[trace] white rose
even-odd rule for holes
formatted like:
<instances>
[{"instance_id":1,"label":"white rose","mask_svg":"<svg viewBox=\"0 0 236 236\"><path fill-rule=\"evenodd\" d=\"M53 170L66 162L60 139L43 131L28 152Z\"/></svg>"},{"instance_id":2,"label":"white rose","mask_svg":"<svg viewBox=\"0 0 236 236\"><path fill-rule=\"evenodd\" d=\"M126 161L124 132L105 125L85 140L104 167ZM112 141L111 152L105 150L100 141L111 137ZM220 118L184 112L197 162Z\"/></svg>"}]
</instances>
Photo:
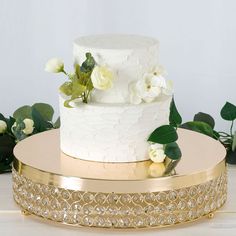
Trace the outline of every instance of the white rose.
<instances>
[{"instance_id":1,"label":"white rose","mask_svg":"<svg viewBox=\"0 0 236 236\"><path fill-rule=\"evenodd\" d=\"M45 67L45 71L53 73L58 73L63 71L64 69L64 63L61 59L55 58L50 59L46 64Z\"/></svg>"},{"instance_id":2,"label":"white rose","mask_svg":"<svg viewBox=\"0 0 236 236\"><path fill-rule=\"evenodd\" d=\"M32 134L32 133L34 129L34 121L31 119L26 118L26 119L23 120L23 121L25 125L25 129L24 127L23 132L27 135Z\"/></svg>"},{"instance_id":3,"label":"white rose","mask_svg":"<svg viewBox=\"0 0 236 236\"><path fill-rule=\"evenodd\" d=\"M165 159L166 156L164 150L163 145L157 144L151 144L149 147L148 153L150 158L153 162L160 163L162 163Z\"/></svg>"},{"instance_id":4,"label":"white rose","mask_svg":"<svg viewBox=\"0 0 236 236\"><path fill-rule=\"evenodd\" d=\"M0 134L6 133L5 132L7 129L7 123L5 121L1 120L0 121Z\"/></svg>"},{"instance_id":5,"label":"white rose","mask_svg":"<svg viewBox=\"0 0 236 236\"><path fill-rule=\"evenodd\" d=\"M101 90L106 90L112 87L113 85L114 75L107 67L103 66L95 66L92 72L91 77L91 78L94 88Z\"/></svg>"},{"instance_id":6,"label":"white rose","mask_svg":"<svg viewBox=\"0 0 236 236\"><path fill-rule=\"evenodd\" d=\"M166 169L164 163L153 163L149 166L148 170L148 174L152 177L161 177L164 173Z\"/></svg>"}]
</instances>

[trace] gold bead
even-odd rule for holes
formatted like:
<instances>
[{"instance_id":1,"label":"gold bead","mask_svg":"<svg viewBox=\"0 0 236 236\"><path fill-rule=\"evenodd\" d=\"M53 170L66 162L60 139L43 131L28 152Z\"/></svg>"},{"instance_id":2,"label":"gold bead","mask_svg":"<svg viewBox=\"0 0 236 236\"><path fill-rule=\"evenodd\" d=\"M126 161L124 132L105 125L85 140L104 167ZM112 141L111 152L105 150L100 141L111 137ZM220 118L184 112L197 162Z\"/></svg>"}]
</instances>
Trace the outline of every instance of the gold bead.
<instances>
[{"instance_id":1,"label":"gold bead","mask_svg":"<svg viewBox=\"0 0 236 236\"><path fill-rule=\"evenodd\" d=\"M214 215L216 215L212 212L208 214L208 218L210 219L214 218Z\"/></svg>"},{"instance_id":2,"label":"gold bead","mask_svg":"<svg viewBox=\"0 0 236 236\"><path fill-rule=\"evenodd\" d=\"M22 208L21 213L22 215L27 216L31 214L27 211L28 210L23 209Z\"/></svg>"}]
</instances>

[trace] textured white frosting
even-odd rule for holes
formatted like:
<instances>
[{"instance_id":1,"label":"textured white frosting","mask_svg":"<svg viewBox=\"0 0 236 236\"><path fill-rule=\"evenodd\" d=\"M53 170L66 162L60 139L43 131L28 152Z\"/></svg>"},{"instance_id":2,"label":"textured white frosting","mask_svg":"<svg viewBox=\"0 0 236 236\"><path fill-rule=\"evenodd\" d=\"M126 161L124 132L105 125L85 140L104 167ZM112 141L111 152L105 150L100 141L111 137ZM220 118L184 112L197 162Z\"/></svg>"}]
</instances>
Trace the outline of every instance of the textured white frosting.
<instances>
[{"instance_id":1,"label":"textured white frosting","mask_svg":"<svg viewBox=\"0 0 236 236\"><path fill-rule=\"evenodd\" d=\"M141 79L145 73L150 72L158 63L158 46L159 44L157 40L148 37L129 35L98 35L94 36L88 36L79 38L75 40L73 53L76 62L80 64L85 60L85 53L90 52L93 56L98 64L108 66L114 73L116 77L112 88L106 91L94 91L91 97L94 102L109 103L129 103L129 93L128 88L130 83Z\"/></svg>"},{"instance_id":2,"label":"textured white frosting","mask_svg":"<svg viewBox=\"0 0 236 236\"><path fill-rule=\"evenodd\" d=\"M60 130L61 142L61 148L64 153L73 157L87 160L103 162L135 162L149 159L148 154L148 144L147 140L149 136L157 127L168 123L169 111L171 96L161 96L157 102L136 105L130 104L129 91L129 86L131 82L137 81L142 79L145 73L151 72L158 64L158 41L154 39L141 36L125 35L98 35L78 38L74 43L74 50L73 52L75 61L80 64L85 60L85 55L88 51L93 55L98 65L102 65L108 67L115 75L114 85L111 89L104 91L94 90L89 104L74 102L73 108L66 108L63 104L65 100L64 96L60 94L60 108L61 126Z\"/></svg>"},{"instance_id":3,"label":"textured white frosting","mask_svg":"<svg viewBox=\"0 0 236 236\"><path fill-rule=\"evenodd\" d=\"M63 106L64 98L60 95L60 108L61 126L60 130L61 144L62 151L68 155L81 159L104 162L129 162L140 161L149 159L147 155L148 144L147 139L153 130L160 126L168 123L170 100L171 102L171 97L163 97L161 101L150 103L144 103L139 105L125 104L103 104L99 103L81 104L83 103L74 104L75 108L67 108Z\"/></svg>"}]
</instances>

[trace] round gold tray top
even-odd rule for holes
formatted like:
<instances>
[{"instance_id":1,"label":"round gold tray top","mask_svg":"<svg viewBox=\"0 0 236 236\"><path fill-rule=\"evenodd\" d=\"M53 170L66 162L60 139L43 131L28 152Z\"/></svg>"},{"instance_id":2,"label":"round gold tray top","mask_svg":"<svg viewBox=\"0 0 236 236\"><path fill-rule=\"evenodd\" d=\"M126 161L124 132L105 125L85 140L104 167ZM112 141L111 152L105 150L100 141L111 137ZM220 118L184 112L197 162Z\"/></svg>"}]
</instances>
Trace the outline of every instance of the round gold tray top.
<instances>
[{"instance_id":1,"label":"round gold tray top","mask_svg":"<svg viewBox=\"0 0 236 236\"><path fill-rule=\"evenodd\" d=\"M186 187L204 182L210 180L224 171L225 165L224 159L226 154L225 148L219 142L204 135L194 132L180 129L178 142L182 152L182 158L177 166L175 176L159 178L153 178L148 175L148 169L151 163L150 161L146 161L133 163L107 163L87 161L70 157L60 151L60 147L59 130L50 131L35 135L20 142L15 148L14 153L17 158L14 163L14 167L25 176L31 179L44 184L52 184L60 187L64 187L77 190L97 191L136 192L140 192L140 188L144 191L165 190L172 188Z\"/></svg>"},{"instance_id":2,"label":"round gold tray top","mask_svg":"<svg viewBox=\"0 0 236 236\"><path fill-rule=\"evenodd\" d=\"M223 205L226 199L226 179L225 158L226 152L224 148L219 142L204 135L187 130L179 129L178 133L179 137L178 142L182 152L182 158L175 170L175 175L157 178L153 178L148 175L148 169L152 162L148 161L132 163L106 163L87 161L70 157L64 154L60 150L59 130L48 131L26 139L17 144L14 151L15 158L13 165L13 192L15 201L24 209L38 216L55 221L72 225L83 226L126 228L132 228L161 227L195 220L214 211Z\"/></svg>"}]
</instances>

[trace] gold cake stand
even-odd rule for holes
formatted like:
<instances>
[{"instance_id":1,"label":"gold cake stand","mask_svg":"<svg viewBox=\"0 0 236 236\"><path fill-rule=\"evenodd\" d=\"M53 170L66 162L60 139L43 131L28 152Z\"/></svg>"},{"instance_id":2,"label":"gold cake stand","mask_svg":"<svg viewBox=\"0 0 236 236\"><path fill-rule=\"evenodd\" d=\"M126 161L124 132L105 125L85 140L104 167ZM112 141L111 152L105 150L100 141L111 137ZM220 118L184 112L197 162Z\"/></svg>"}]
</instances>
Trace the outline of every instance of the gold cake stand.
<instances>
[{"instance_id":1,"label":"gold cake stand","mask_svg":"<svg viewBox=\"0 0 236 236\"><path fill-rule=\"evenodd\" d=\"M186 130L178 129L179 138L178 143L182 151L182 158L175 170L177 174L167 177L153 178L148 175L148 169L152 162L147 161L132 163L106 163L86 161L67 156L60 151L59 130L48 131L28 138L16 145L14 152L16 157L13 166L13 190L14 198L18 205L27 213L39 216L46 219L70 225L109 228L145 228L169 226L196 220L206 215L210 216L225 203L227 194L227 183L225 161L226 152L223 146L215 140L201 134Z\"/></svg>"}]
</instances>

